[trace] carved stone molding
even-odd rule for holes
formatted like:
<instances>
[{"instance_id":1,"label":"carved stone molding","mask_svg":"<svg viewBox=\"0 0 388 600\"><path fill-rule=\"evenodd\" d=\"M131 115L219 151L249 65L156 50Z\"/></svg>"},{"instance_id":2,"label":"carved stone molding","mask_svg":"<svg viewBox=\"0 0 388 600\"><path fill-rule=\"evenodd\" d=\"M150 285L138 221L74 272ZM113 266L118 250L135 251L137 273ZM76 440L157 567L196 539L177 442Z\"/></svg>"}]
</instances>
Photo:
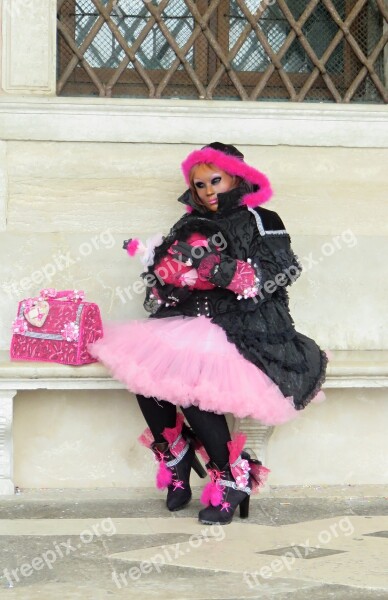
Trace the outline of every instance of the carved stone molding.
<instances>
[{"instance_id":1,"label":"carved stone molding","mask_svg":"<svg viewBox=\"0 0 388 600\"><path fill-rule=\"evenodd\" d=\"M0 494L14 494L13 473L13 440L12 435L13 413L13 399L16 394L16 390L0 390Z\"/></svg>"},{"instance_id":2,"label":"carved stone molding","mask_svg":"<svg viewBox=\"0 0 388 600\"><path fill-rule=\"evenodd\" d=\"M266 460L266 454L268 441L274 430L274 426L268 426L250 418L246 418L242 419L237 419L235 423L234 431L245 433L247 437L246 446L247 449L252 449L256 456L265 466Z\"/></svg>"},{"instance_id":3,"label":"carved stone molding","mask_svg":"<svg viewBox=\"0 0 388 600\"><path fill-rule=\"evenodd\" d=\"M2 0L2 90L7 94L36 94L54 95L56 90L56 0Z\"/></svg>"},{"instance_id":4,"label":"carved stone molding","mask_svg":"<svg viewBox=\"0 0 388 600\"><path fill-rule=\"evenodd\" d=\"M0 97L0 129L3 139L18 140L97 142L109 142L204 145L228 123L228 140L237 145L337 147L362 148L387 148L388 122L386 106L373 105L320 105L267 102L254 103L248 102L170 100L157 100L122 98L98 98L58 97L34 98L32 91L29 96Z\"/></svg>"}]
</instances>

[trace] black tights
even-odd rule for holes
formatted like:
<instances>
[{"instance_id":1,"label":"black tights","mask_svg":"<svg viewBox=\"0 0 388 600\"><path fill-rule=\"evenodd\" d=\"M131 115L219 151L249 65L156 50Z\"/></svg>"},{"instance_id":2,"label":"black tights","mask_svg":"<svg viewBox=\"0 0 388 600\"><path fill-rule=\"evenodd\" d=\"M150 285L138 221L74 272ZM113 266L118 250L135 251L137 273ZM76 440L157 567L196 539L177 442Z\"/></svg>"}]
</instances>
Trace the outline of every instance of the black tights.
<instances>
[{"instance_id":1,"label":"black tights","mask_svg":"<svg viewBox=\"0 0 388 600\"><path fill-rule=\"evenodd\" d=\"M231 440L228 426L224 415L200 410L196 405L181 409L189 424L197 436L201 441L212 462L221 468L229 461L229 452L227 448L227 442ZM140 408L156 442L165 442L162 433L165 427L171 428L176 426L176 406L168 402L151 397L146 397L138 394L137 398Z\"/></svg>"}]
</instances>

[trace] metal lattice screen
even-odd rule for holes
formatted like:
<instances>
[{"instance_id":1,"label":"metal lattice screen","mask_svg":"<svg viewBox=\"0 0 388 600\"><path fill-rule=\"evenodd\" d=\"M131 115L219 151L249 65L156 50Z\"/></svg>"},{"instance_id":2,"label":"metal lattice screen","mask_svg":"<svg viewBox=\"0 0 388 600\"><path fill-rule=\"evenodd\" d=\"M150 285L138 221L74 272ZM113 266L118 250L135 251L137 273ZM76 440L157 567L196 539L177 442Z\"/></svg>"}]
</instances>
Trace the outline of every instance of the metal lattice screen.
<instances>
[{"instance_id":1,"label":"metal lattice screen","mask_svg":"<svg viewBox=\"0 0 388 600\"><path fill-rule=\"evenodd\" d=\"M388 102L388 0L58 0L58 95L117 96L159 98L269 100L280 100L320 102L358 102L379 103Z\"/></svg>"}]
</instances>

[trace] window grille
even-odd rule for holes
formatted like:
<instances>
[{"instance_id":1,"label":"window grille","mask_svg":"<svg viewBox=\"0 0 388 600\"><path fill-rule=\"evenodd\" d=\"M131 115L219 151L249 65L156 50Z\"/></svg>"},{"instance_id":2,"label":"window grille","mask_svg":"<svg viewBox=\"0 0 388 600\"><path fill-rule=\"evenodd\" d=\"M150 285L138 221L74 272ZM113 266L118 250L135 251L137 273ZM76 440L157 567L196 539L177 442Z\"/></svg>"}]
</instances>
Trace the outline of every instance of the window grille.
<instances>
[{"instance_id":1,"label":"window grille","mask_svg":"<svg viewBox=\"0 0 388 600\"><path fill-rule=\"evenodd\" d=\"M388 101L388 2L382 0L58 0L58 94L110 97L260 100L287 100L295 102L382 103Z\"/></svg>"}]
</instances>

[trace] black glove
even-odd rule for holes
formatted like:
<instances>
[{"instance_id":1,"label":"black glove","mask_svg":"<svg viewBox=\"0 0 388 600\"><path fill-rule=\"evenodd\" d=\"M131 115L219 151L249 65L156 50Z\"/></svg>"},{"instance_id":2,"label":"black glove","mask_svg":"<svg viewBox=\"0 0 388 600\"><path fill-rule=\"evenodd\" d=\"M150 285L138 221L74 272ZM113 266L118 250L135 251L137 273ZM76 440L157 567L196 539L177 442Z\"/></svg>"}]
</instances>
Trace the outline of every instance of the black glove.
<instances>
[{"instance_id":1,"label":"black glove","mask_svg":"<svg viewBox=\"0 0 388 600\"><path fill-rule=\"evenodd\" d=\"M202 246L192 246L185 242L178 242L172 246L170 251L176 259L184 263L188 266L192 266L197 269L200 265L202 260L213 254L218 254L216 247L212 242L208 242L208 247Z\"/></svg>"}]
</instances>

